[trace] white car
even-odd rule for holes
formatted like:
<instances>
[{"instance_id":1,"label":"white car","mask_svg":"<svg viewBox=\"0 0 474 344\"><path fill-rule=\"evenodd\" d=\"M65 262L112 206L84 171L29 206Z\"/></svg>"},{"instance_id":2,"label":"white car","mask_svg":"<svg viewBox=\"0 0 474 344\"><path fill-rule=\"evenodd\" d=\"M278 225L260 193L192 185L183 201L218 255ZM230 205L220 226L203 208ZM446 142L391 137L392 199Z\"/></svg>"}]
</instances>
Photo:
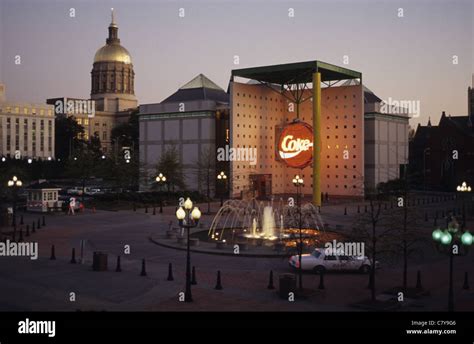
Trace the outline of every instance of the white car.
<instances>
[{"instance_id":1,"label":"white car","mask_svg":"<svg viewBox=\"0 0 474 344\"><path fill-rule=\"evenodd\" d=\"M66 193L69 195L82 195L83 191L82 187L73 187L68 189L67 189Z\"/></svg>"},{"instance_id":2,"label":"white car","mask_svg":"<svg viewBox=\"0 0 474 344\"><path fill-rule=\"evenodd\" d=\"M302 254L302 270L314 271L316 273L322 273L328 271L359 271L363 273L368 273L371 268L371 261L365 256L330 255L326 255L324 249L317 248L310 254ZM289 258L289 264L291 268L299 269L299 255L294 255ZM376 261L376 266L378 265Z\"/></svg>"}]
</instances>

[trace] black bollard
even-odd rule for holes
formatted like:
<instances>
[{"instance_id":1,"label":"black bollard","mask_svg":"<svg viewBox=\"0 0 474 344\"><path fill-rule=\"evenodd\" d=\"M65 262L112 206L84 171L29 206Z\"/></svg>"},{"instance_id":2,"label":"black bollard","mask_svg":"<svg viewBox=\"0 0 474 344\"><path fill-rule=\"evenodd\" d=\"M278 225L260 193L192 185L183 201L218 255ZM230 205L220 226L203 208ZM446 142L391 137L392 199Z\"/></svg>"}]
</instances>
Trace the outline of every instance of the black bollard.
<instances>
[{"instance_id":1,"label":"black bollard","mask_svg":"<svg viewBox=\"0 0 474 344\"><path fill-rule=\"evenodd\" d=\"M136 212L136 205L137 204L133 203L133 211Z\"/></svg>"},{"instance_id":2,"label":"black bollard","mask_svg":"<svg viewBox=\"0 0 474 344\"><path fill-rule=\"evenodd\" d=\"M35 223L33 220L32 227L32 233L35 233L36 232L35 227Z\"/></svg>"},{"instance_id":3,"label":"black bollard","mask_svg":"<svg viewBox=\"0 0 474 344\"><path fill-rule=\"evenodd\" d=\"M172 281L174 280L172 267L172 263L169 263L168 272L167 282L168 281Z\"/></svg>"},{"instance_id":4,"label":"black bollard","mask_svg":"<svg viewBox=\"0 0 474 344\"><path fill-rule=\"evenodd\" d=\"M215 288L215 290L222 290L223 288L221 282L221 273L219 269L217 272L217 280Z\"/></svg>"},{"instance_id":5,"label":"black bollard","mask_svg":"<svg viewBox=\"0 0 474 344\"><path fill-rule=\"evenodd\" d=\"M117 264L115 272L116 270L116 272L120 272L122 271L121 268L121 259L120 255L118 256L117 257Z\"/></svg>"},{"instance_id":6,"label":"black bollard","mask_svg":"<svg viewBox=\"0 0 474 344\"><path fill-rule=\"evenodd\" d=\"M195 266L193 266L192 269L192 274L191 285L197 285L196 273Z\"/></svg>"},{"instance_id":7,"label":"black bollard","mask_svg":"<svg viewBox=\"0 0 474 344\"><path fill-rule=\"evenodd\" d=\"M347 215L347 207L345 207L344 210L344 215Z\"/></svg>"},{"instance_id":8,"label":"black bollard","mask_svg":"<svg viewBox=\"0 0 474 344\"><path fill-rule=\"evenodd\" d=\"M318 288L319 290L323 290L325 289L324 282L324 272L322 272L318 275L320 275L320 280Z\"/></svg>"},{"instance_id":9,"label":"black bollard","mask_svg":"<svg viewBox=\"0 0 474 344\"><path fill-rule=\"evenodd\" d=\"M321 214L321 206L318 206L318 213Z\"/></svg>"},{"instance_id":10,"label":"black bollard","mask_svg":"<svg viewBox=\"0 0 474 344\"><path fill-rule=\"evenodd\" d=\"M146 206L145 209L145 213L148 213L148 206Z\"/></svg>"},{"instance_id":11,"label":"black bollard","mask_svg":"<svg viewBox=\"0 0 474 344\"><path fill-rule=\"evenodd\" d=\"M417 272L417 276L416 289L420 289L419 290L423 289L421 279L421 272L419 269Z\"/></svg>"},{"instance_id":12,"label":"black bollard","mask_svg":"<svg viewBox=\"0 0 474 344\"><path fill-rule=\"evenodd\" d=\"M153 215L156 215L156 208L154 205L153 210Z\"/></svg>"},{"instance_id":13,"label":"black bollard","mask_svg":"<svg viewBox=\"0 0 474 344\"><path fill-rule=\"evenodd\" d=\"M51 253L50 260L56 260L55 251L55 247L53 244L51 248Z\"/></svg>"},{"instance_id":14,"label":"black bollard","mask_svg":"<svg viewBox=\"0 0 474 344\"><path fill-rule=\"evenodd\" d=\"M147 276L146 270L145 259L142 259L142 267L141 271L140 276Z\"/></svg>"},{"instance_id":15,"label":"black bollard","mask_svg":"<svg viewBox=\"0 0 474 344\"><path fill-rule=\"evenodd\" d=\"M75 252L75 248L72 248L72 256L70 262L70 264L76 264Z\"/></svg>"},{"instance_id":16,"label":"black bollard","mask_svg":"<svg viewBox=\"0 0 474 344\"><path fill-rule=\"evenodd\" d=\"M470 289L468 281L468 272L465 272L464 278L463 287L464 290L468 290Z\"/></svg>"},{"instance_id":17,"label":"black bollard","mask_svg":"<svg viewBox=\"0 0 474 344\"><path fill-rule=\"evenodd\" d=\"M30 235L29 225L26 225L26 235L24 236L29 237Z\"/></svg>"},{"instance_id":18,"label":"black bollard","mask_svg":"<svg viewBox=\"0 0 474 344\"><path fill-rule=\"evenodd\" d=\"M20 218L20 225L23 225L24 223L23 215L21 215Z\"/></svg>"},{"instance_id":19,"label":"black bollard","mask_svg":"<svg viewBox=\"0 0 474 344\"><path fill-rule=\"evenodd\" d=\"M366 206L365 204L364 213L367 213L368 207L367 209L367 204Z\"/></svg>"},{"instance_id":20,"label":"black bollard","mask_svg":"<svg viewBox=\"0 0 474 344\"><path fill-rule=\"evenodd\" d=\"M45 221L45 217L43 214L42 219L42 226L44 227L46 225Z\"/></svg>"},{"instance_id":21,"label":"black bollard","mask_svg":"<svg viewBox=\"0 0 474 344\"><path fill-rule=\"evenodd\" d=\"M22 242L23 240L23 228L21 225L19 233L19 242Z\"/></svg>"},{"instance_id":22,"label":"black bollard","mask_svg":"<svg viewBox=\"0 0 474 344\"><path fill-rule=\"evenodd\" d=\"M37 224L37 229L40 229L41 227L40 217L39 219L38 217Z\"/></svg>"},{"instance_id":23,"label":"black bollard","mask_svg":"<svg viewBox=\"0 0 474 344\"><path fill-rule=\"evenodd\" d=\"M269 290L275 289L273 279L273 272L271 269L269 276L269 285L268 283L267 289L271 289Z\"/></svg>"},{"instance_id":24,"label":"black bollard","mask_svg":"<svg viewBox=\"0 0 474 344\"><path fill-rule=\"evenodd\" d=\"M358 205L357 209L357 213L360 213L360 205Z\"/></svg>"}]
</instances>

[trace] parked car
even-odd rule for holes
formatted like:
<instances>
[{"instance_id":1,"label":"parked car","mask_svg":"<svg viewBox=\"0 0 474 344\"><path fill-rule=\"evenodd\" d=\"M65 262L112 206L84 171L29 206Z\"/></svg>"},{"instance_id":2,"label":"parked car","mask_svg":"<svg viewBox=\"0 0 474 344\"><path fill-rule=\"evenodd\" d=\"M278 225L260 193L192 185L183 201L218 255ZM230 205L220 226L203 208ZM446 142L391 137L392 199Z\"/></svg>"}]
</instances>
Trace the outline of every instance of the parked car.
<instances>
[{"instance_id":1,"label":"parked car","mask_svg":"<svg viewBox=\"0 0 474 344\"><path fill-rule=\"evenodd\" d=\"M85 194L91 196L95 195L104 194L104 191L102 189L98 188L86 188Z\"/></svg>"},{"instance_id":2,"label":"parked car","mask_svg":"<svg viewBox=\"0 0 474 344\"><path fill-rule=\"evenodd\" d=\"M348 256L343 254L335 255L326 255L324 249L317 248L310 254L302 254L302 270L314 271L316 273L321 273L327 271L358 271L364 273L368 273L371 268L371 263L367 256ZM299 268L299 255L294 255L289 258L289 263L290 267L295 269ZM376 267L378 266L378 262L376 262Z\"/></svg>"}]
</instances>

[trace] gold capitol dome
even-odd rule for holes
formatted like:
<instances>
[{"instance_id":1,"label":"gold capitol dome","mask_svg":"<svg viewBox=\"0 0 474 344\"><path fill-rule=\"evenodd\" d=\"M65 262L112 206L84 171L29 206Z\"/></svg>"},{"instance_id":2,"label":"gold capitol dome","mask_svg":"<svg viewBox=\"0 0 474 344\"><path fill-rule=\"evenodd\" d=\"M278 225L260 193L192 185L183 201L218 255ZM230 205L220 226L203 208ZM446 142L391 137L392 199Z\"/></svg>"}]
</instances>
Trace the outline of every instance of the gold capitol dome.
<instances>
[{"instance_id":1,"label":"gold capitol dome","mask_svg":"<svg viewBox=\"0 0 474 344\"><path fill-rule=\"evenodd\" d=\"M122 46L118 37L118 27L115 21L114 11L112 8L112 21L109 27L109 36L107 40L106 39L106 44L97 51L94 57L94 63L101 62L122 62L126 64L131 64L132 62L131 56L127 49Z\"/></svg>"}]
</instances>

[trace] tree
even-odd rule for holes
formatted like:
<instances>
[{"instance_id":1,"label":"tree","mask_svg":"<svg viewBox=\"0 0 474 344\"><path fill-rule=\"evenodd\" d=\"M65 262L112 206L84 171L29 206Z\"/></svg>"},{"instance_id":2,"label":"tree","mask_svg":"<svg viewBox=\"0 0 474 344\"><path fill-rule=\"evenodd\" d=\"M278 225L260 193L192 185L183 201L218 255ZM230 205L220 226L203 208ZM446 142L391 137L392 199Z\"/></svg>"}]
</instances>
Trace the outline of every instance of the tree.
<instances>
[{"instance_id":1,"label":"tree","mask_svg":"<svg viewBox=\"0 0 474 344\"><path fill-rule=\"evenodd\" d=\"M196 162L194 167L196 171L199 190L201 193L201 185L205 187L208 208L207 211L208 215L211 211L210 207L211 195L211 190L215 185L217 175L216 174L215 153L213 149L210 147L203 150Z\"/></svg>"},{"instance_id":2,"label":"tree","mask_svg":"<svg viewBox=\"0 0 474 344\"><path fill-rule=\"evenodd\" d=\"M83 143L82 137L84 133L84 128L82 125L78 124L74 116L59 116L55 118L55 151L56 159L67 160L71 154L79 145Z\"/></svg>"},{"instance_id":3,"label":"tree","mask_svg":"<svg viewBox=\"0 0 474 344\"><path fill-rule=\"evenodd\" d=\"M357 217L355 226L353 230L354 239L365 242L365 247L368 252L368 255L371 262L370 277L370 281L371 297L372 301L376 301L376 279L375 281L376 263L379 255L389 252L392 248L390 240L392 239L390 233L394 231L392 224L389 220L389 214L390 210L385 210L383 205L388 196L383 189L377 188L372 188L365 186L365 197L368 202L367 212L362 213Z\"/></svg>"},{"instance_id":4,"label":"tree","mask_svg":"<svg viewBox=\"0 0 474 344\"><path fill-rule=\"evenodd\" d=\"M159 160L156 169L156 175L162 173L167 178L167 182L168 190L174 191L176 187L180 189L185 189L185 184L183 178L182 165L179 159L179 155L176 146L171 146L163 152Z\"/></svg>"},{"instance_id":5,"label":"tree","mask_svg":"<svg viewBox=\"0 0 474 344\"><path fill-rule=\"evenodd\" d=\"M71 177L80 179L82 187L82 202L84 202L85 190L85 185L87 180L94 175L94 173L98 170L102 155L100 139L95 134L88 142L82 141L78 145L73 151L71 156L70 156L66 165L66 174Z\"/></svg>"}]
</instances>

